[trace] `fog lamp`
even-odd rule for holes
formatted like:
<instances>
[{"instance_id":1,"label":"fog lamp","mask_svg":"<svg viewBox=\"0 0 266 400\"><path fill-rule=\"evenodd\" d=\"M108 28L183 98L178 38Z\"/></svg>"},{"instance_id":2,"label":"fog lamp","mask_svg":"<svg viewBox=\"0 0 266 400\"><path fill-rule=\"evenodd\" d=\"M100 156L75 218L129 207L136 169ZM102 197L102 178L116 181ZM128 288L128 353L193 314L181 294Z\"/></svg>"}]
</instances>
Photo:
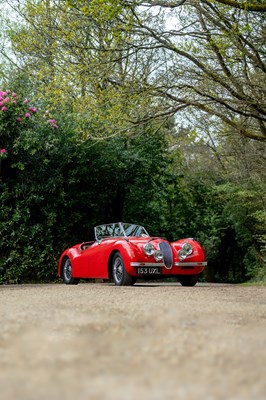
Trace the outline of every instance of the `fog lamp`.
<instances>
[{"instance_id":1,"label":"fog lamp","mask_svg":"<svg viewBox=\"0 0 266 400\"><path fill-rule=\"evenodd\" d=\"M158 250L157 249L154 253L154 257L156 261L159 261L163 259L163 255L162 251Z\"/></svg>"}]
</instances>

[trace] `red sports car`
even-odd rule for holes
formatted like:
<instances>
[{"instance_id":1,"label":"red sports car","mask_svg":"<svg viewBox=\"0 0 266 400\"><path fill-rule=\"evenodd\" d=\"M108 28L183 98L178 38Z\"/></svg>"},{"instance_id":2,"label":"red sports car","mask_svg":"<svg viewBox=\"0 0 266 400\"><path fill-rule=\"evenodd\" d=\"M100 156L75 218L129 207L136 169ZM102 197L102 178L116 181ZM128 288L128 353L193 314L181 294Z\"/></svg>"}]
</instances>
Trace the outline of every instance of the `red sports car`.
<instances>
[{"instance_id":1,"label":"red sports car","mask_svg":"<svg viewBox=\"0 0 266 400\"><path fill-rule=\"evenodd\" d=\"M176 277L183 286L193 286L197 283L199 275L207 264L204 252L202 248L198 242L192 238L178 240L170 243L165 239L158 237L150 237L145 228L139 225L118 222L94 227L95 241L89 242L83 242L65 250L61 255L58 266L58 274L66 284L77 284L80 279L92 278L113 279L115 285L122 286L126 286L133 285L138 278L149 279Z\"/></svg>"}]
</instances>

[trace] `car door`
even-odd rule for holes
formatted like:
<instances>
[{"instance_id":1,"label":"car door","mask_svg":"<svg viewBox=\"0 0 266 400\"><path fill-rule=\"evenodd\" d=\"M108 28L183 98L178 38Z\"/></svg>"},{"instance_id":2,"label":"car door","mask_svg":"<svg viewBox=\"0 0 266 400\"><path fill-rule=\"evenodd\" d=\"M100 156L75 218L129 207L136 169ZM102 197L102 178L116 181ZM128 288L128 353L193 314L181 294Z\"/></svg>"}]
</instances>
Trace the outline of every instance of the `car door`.
<instances>
[{"instance_id":1,"label":"car door","mask_svg":"<svg viewBox=\"0 0 266 400\"><path fill-rule=\"evenodd\" d=\"M95 242L92 246L82 252L78 258L77 262L76 271L76 275L82 278L97 278L108 279L108 260L110 252L110 245L109 241L104 240L99 243Z\"/></svg>"}]
</instances>

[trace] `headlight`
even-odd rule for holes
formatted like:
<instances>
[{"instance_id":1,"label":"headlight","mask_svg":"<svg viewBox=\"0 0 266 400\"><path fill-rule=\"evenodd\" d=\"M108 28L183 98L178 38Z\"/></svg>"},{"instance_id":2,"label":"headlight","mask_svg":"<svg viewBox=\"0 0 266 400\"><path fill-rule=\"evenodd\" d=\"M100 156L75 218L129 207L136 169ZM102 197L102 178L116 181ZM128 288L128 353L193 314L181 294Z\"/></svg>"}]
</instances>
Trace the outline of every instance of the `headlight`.
<instances>
[{"instance_id":1,"label":"headlight","mask_svg":"<svg viewBox=\"0 0 266 400\"><path fill-rule=\"evenodd\" d=\"M193 250L192 245L190 243L186 242L182 247L183 251L187 254L185 255L189 255L192 254Z\"/></svg>"},{"instance_id":2,"label":"headlight","mask_svg":"<svg viewBox=\"0 0 266 400\"><path fill-rule=\"evenodd\" d=\"M149 256L153 255L155 251L154 246L150 243L146 243L144 246L144 253L148 256Z\"/></svg>"},{"instance_id":3,"label":"headlight","mask_svg":"<svg viewBox=\"0 0 266 400\"><path fill-rule=\"evenodd\" d=\"M184 243L182 247L178 252L178 256L180 260L186 259L185 258L193 253L193 249L191 244L187 242L185 243Z\"/></svg>"},{"instance_id":4,"label":"headlight","mask_svg":"<svg viewBox=\"0 0 266 400\"><path fill-rule=\"evenodd\" d=\"M159 261L163 259L163 255L162 251L158 250L157 249L154 253L154 257L156 261Z\"/></svg>"}]
</instances>

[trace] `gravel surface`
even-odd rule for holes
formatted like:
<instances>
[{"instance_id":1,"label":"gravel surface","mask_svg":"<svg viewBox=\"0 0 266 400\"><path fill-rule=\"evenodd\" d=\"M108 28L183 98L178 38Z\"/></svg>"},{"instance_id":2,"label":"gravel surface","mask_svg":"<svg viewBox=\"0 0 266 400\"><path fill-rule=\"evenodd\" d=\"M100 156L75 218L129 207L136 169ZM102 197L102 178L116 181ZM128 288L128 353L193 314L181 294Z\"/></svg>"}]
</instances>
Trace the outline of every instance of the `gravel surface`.
<instances>
[{"instance_id":1,"label":"gravel surface","mask_svg":"<svg viewBox=\"0 0 266 400\"><path fill-rule=\"evenodd\" d=\"M246 287L235 285L199 284L193 288L182 287L177 283L160 283L138 284L132 287L116 287L109 283L86 283L75 286L57 285L28 285L0 286L0 313L1 321L0 344L0 395L2 400L106 400L166 400L170 399L181 400L264 400L266 396L266 287Z\"/></svg>"}]
</instances>

